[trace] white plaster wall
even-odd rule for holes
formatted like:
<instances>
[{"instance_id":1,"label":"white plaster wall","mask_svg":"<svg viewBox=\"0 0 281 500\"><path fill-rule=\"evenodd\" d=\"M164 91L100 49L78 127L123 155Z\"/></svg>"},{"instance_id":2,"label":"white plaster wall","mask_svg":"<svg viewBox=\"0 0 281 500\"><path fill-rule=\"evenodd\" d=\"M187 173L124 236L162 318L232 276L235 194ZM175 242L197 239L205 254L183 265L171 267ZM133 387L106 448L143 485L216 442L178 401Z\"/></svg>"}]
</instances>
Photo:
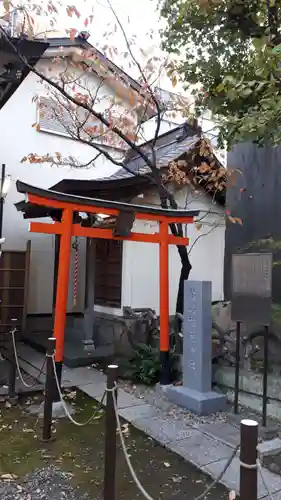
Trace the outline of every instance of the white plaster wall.
<instances>
[{"instance_id":1,"label":"white plaster wall","mask_svg":"<svg viewBox=\"0 0 281 500\"><path fill-rule=\"evenodd\" d=\"M99 158L95 163L95 167L90 169L71 169L66 167L52 168L47 164L22 164L20 159L32 152L42 154L59 152L64 156L72 155L85 163L95 156L95 150L86 145L80 144L76 141L51 134L36 131L32 126L36 119L36 104L31 101L35 94L43 94L47 91L34 74L30 74L0 111L1 158L0 163L5 163L7 172L12 178L12 185L5 202L4 213L3 234L6 238L4 249L9 250L25 250L27 239L31 239L31 262L28 313L50 313L52 308L53 271L54 263L54 239L51 235L29 234L29 222L23 219L22 214L17 212L13 204L24 198L16 190L15 181L19 179L33 185L48 188L64 178L76 178L91 179L110 175L118 168L103 158ZM84 301L84 274L85 242L81 242L80 253L79 286L78 304L74 311L83 311ZM68 310L72 312L72 294L69 292ZM39 64L51 64L43 61ZM71 279L70 288L74 286Z\"/></svg>"},{"instance_id":2,"label":"white plaster wall","mask_svg":"<svg viewBox=\"0 0 281 500\"><path fill-rule=\"evenodd\" d=\"M225 226L223 210L219 205L213 205L210 197L202 193L195 198L188 197L188 209L200 209L200 214L198 218L205 216L202 222L202 228L198 231L194 225L187 225L187 235L190 240L189 249L201 233L202 235L192 249L190 254L192 269L189 279L198 280L212 280L212 300L223 300L223 270ZM140 307L152 307L159 313L159 245L146 243L124 242L123 272L123 306ZM170 246L169 251L170 313L173 314L175 310L179 278L181 268L180 259L176 247ZM149 233L159 231L156 224L137 220L134 226L134 231ZM188 188L187 187L176 193L176 198L180 207L184 207ZM153 194L142 199L142 203L157 203L157 195ZM211 212L206 216L206 212Z\"/></svg>"},{"instance_id":3,"label":"white plaster wall","mask_svg":"<svg viewBox=\"0 0 281 500\"><path fill-rule=\"evenodd\" d=\"M157 123L157 118L153 117L142 125L139 138L139 143L140 143L153 139L155 135ZM176 127L180 124L176 122L174 122L168 119L162 119L160 125L158 136L170 131ZM181 122L179 123L184 123L184 118L181 118Z\"/></svg>"}]
</instances>

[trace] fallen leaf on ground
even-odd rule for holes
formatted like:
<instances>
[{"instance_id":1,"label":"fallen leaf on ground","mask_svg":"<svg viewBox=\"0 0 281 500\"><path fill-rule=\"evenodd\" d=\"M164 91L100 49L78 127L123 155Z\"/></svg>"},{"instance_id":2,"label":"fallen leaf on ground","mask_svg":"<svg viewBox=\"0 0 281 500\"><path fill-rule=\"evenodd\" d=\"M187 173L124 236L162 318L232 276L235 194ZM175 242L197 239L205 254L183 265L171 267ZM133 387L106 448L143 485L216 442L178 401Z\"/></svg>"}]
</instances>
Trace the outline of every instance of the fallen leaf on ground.
<instances>
[{"instance_id":1,"label":"fallen leaf on ground","mask_svg":"<svg viewBox=\"0 0 281 500\"><path fill-rule=\"evenodd\" d=\"M14 474L2 474L1 477L2 480L5 481L10 481L15 479L18 477Z\"/></svg>"},{"instance_id":2,"label":"fallen leaf on ground","mask_svg":"<svg viewBox=\"0 0 281 500\"><path fill-rule=\"evenodd\" d=\"M175 483L178 483L182 481L182 477L180 476L176 476L178 477L172 477L172 481Z\"/></svg>"}]
</instances>

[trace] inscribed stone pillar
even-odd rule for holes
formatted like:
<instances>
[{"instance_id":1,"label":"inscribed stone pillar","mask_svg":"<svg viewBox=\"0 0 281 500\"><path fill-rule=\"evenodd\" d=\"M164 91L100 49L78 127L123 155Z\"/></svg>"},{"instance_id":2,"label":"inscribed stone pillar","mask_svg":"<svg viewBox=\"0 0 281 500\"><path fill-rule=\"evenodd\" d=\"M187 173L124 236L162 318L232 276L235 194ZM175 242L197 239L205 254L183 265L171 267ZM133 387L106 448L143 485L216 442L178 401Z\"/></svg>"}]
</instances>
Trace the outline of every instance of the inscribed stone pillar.
<instances>
[{"instance_id":1,"label":"inscribed stone pillar","mask_svg":"<svg viewBox=\"0 0 281 500\"><path fill-rule=\"evenodd\" d=\"M183 365L183 387L169 386L163 389L171 401L189 410L201 415L215 412L226 409L226 399L225 395L217 393L211 390L212 363L212 295L211 282L190 281L186 281L184 288L184 316Z\"/></svg>"},{"instance_id":2,"label":"inscribed stone pillar","mask_svg":"<svg viewBox=\"0 0 281 500\"><path fill-rule=\"evenodd\" d=\"M212 328L212 291L211 282L186 281L184 291L184 331L183 354L184 363L183 364L183 385L192 389L204 393L211 391L212 355L212 340L211 336Z\"/></svg>"}]
</instances>

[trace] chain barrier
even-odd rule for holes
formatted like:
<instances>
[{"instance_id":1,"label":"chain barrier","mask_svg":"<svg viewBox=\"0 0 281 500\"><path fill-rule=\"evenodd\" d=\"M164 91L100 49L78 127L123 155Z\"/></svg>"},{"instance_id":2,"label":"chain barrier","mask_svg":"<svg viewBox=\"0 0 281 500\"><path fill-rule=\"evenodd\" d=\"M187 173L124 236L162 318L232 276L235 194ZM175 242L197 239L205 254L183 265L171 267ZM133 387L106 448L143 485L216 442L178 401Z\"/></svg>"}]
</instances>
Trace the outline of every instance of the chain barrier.
<instances>
[{"instance_id":1,"label":"chain barrier","mask_svg":"<svg viewBox=\"0 0 281 500\"><path fill-rule=\"evenodd\" d=\"M125 439L123 435L122 428L118 412L116 396L115 396L117 389L117 385L112 389L106 389L107 392L112 392L113 397L113 401L116 418L117 425L117 429L120 439L121 445L125 458L128 467L132 477L135 483L139 490L142 494L147 500L155 500L145 489L138 478L136 473L131 462L129 454L126 446ZM237 453L239 449L239 444L233 452L231 456L228 460L224 468L217 478L207 487L205 491L198 496L192 500L201 500L208 495L212 488L220 481L231 464Z\"/></svg>"},{"instance_id":2,"label":"chain barrier","mask_svg":"<svg viewBox=\"0 0 281 500\"><path fill-rule=\"evenodd\" d=\"M57 389L64 411L66 415L73 424L80 427L84 427L90 423L94 420L100 418L98 415L101 409L106 393L106 389L104 392L101 400L99 404L99 407L94 413L87 421L83 422L79 422L74 419L70 413L68 409L61 390L56 370L55 359L55 355L53 354L54 355L50 356L52 359L54 375L55 380ZM45 356L48 357L48 355Z\"/></svg>"},{"instance_id":3,"label":"chain barrier","mask_svg":"<svg viewBox=\"0 0 281 500\"><path fill-rule=\"evenodd\" d=\"M20 368L18 355L16 347L15 334L15 330L14 328L11 332L12 338L13 347L15 359L16 366L17 370L20 380L24 386L28 388L32 388L36 386L38 384L38 380L43 373L46 362L46 356L45 358L36 380L31 384L27 383L24 379Z\"/></svg>"}]
</instances>

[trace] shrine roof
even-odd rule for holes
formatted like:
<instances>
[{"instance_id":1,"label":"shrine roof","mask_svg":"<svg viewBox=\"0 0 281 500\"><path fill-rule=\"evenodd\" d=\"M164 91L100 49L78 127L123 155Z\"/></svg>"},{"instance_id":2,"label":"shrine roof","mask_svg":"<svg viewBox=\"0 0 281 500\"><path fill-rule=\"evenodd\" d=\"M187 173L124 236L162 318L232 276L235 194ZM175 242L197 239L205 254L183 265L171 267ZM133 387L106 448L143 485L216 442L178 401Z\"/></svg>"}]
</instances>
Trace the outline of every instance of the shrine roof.
<instances>
[{"instance_id":1,"label":"shrine roof","mask_svg":"<svg viewBox=\"0 0 281 500\"><path fill-rule=\"evenodd\" d=\"M207 150L199 130L196 130L186 122L158 136L156 143L153 148L155 153L157 166L164 173L172 162L184 158L188 158L185 171L194 187L201 187L221 205L225 205L226 189L226 169L211 148L206 156L202 156L201 150ZM132 149L127 152L124 162L124 166L110 176L87 180L71 179L63 179L50 189L75 194L92 195L96 191L99 197L109 199L128 200L132 199L145 191L145 186L152 186L151 170L142 157ZM148 157L152 160L151 140L139 146Z\"/></svg>"},{"instance_id":2,"label":"shrine roof","mask_svg":"<svg viewBox=\"0 0 281 500\"><path fill-rule=\"evenodd\" d=\"M132 212L146 214L153 214L157 216L165 216L171 219L185 217L196 217L200 211L192 210L184 210L164 209L160 207L138 204L134 204L112 200L106 200L98 198L86 197L79 196L41 188L27 184L18 180L16 186L18 192L26 195L26 199L16 204L16 208L20 211L26 213L31 206L39 209L38 211L38 215L33 215L33 217L44 217L51 215L50 212L55 207L52 207L52 200L73 205L74 210L81 207L81 212L83 211L83 207L100 207L101 211L105 208L126 212ZM44 207L33 204L28 201L28 194L43 198L48 201Z\"/></svg>"}]
</instances>

